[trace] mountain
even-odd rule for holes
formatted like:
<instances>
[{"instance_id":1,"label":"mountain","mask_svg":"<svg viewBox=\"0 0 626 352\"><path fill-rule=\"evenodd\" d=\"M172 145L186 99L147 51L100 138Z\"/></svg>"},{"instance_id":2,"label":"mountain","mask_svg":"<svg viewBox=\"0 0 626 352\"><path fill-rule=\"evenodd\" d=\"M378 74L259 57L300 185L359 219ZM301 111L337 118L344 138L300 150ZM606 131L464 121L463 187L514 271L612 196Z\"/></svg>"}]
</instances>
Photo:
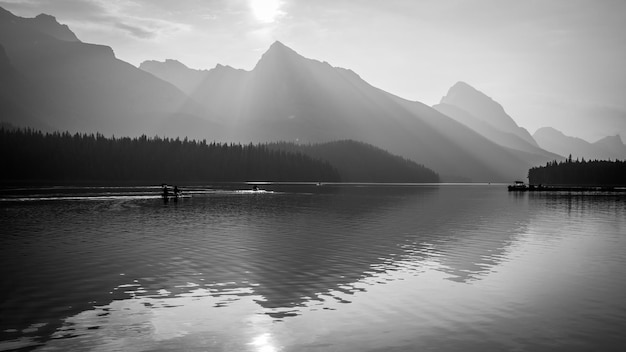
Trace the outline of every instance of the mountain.
<instances>
[{"instance_id":1,"label":"mountain","mask_svg":"<svg viewBox=\"0 0 626 352\"><path fill-rule=\"evenodd\" d=\"M29 89L27 82L21 76L13 66L5 51L4 47L0 44L0 116L2 116L2 122L11 126L32 127L42 129L47 128L30 110L29 105L29 101L25 98Z\"/></svg>"},{"instance_id":2,"label":"mountain","mask_svg":"<svg viewBox=\"0 0 626 352\"><path fill-rule=\"evenodd\" d=\"M434 105L433 108L475 131L495 143L504 147L520 151L527 154L526 159L532 163L542 163L548 160L554 160L563 159L561 155L542 149L525 129L518 126L515 122L504 110L501 105L483 93L463 82L457 82L441 100L440 104Z\"/></svg>"},{"instance_id":3,"label":"mountain","mask_svg":"<svg viewBox=\"0 0 626 352\"><path fill-rule=\"evenodd\" d=\"M189 95L193 94L201 83L205 78L208 72L207 70L195 70L188 67L177 60L168 59L163 62L148 60L141 63L139 67L140 69L150 73L163 80L171 83L184 92Z\"/></svg>"},{"instance_id":4,"label":"mountain","mask_svg":"<svg viewBox=\"0 0 626 352\"><path fill-rule=\"evenodd\" d=\"M225 127L223 135L211 137L224 140L264 142L269 141L294 141L302 143L318 143L348 139L367 143L412 160L436 171L447 181L508 181L525 176L528 168L551 159L544 156L501 146L445 115L421 103L405 100L369 85L351 70L331 66L327 63L305 58L280 42L274 42L250 72L219 65L205 74L203 80L190 97L203 105L207 112ZM158 76L166 80L165 74Z\"/></svg>"},{"instance_id":5,"label":"mountain","mask_svg":"<svg viewBox=\"0 0 626 352\"><path fill-rule=\"evenodd\" d=\"M403 183L430 182L439 182L439 177L434 171L407 159L394 155L374 146L360 142L349 140L342 140L318 144L275 143L268 145L272 148L293 153L300 153L315 159L326 161L338 171L343 182Z\"/></svg>"},{"instance_id":6,"label":"mountain","mask_svg":"<svg viewBox=\"0 0 626 352\"><path fill-rule=\"evenodd\" d=\"M434 108L473 129L499 144L516 149L532 152L541 152L539 147L535 141L527 130L518 126L515 122L504 110L502 106L491 98L464 82L458 82L450 88L446 96L442 97L440 104L435 105Z\"/></svg>"},{"instance_id":7,"label":"mountain","mask_svg":"<svg viewBox=\"0 0 626 352\"><path fill-rule=\"evenodd\" d=\"M579 157L583 157L587 158L591 155L595 154L595 151L592 151L593 148L589 142L579 138L567 136L555 129L550 127L543 127L536 131L533 136L539 145L543 148L565 156L572 155L574 158Z\"/></svg>"},{"instance_id":8,"label":"mountain","mask_svg":"<svg viewBox=\"0 0 626 352\"><path fill-rule=\"evenodd\" d=\"M81 42L67 26L58 23L54 17L47 15L40 15L34 18L22 18L0 8L0 44L4 47L6 55L17 75L29 89L16 89L17 96L11 100L18 102L27 101L28 112L22 113L16 111L3 116L3 120L20 120L24 114L33 114L44 124L60 130L100 132L105 134L132 135L157 132L162 125L172 120L180 121L193 120L203 112L185 94L171 84L116 58L111 47ZM203 128L214 128L210 122L203 123ZM8 83L10 87L18 83Z\"/></svg>"},{"instance_id":9,"label":"mountain","mask_svg":"<svg viewBox=\"0 0 626 352\"><path fill-rule=\"evenodd\" d=\"M228 142L256 142L293 141L301 143L318 143L339 140L354 140L370 144L423 165L437 172L443 181L508 181L524 177L531 166L546 162L545 157L531 152L501 146L451 118L421 103L405 100L371 86L351 70L334 67L327 63L306 58L279 42L273 43L250 72L220 65L208 71L192 70L177 62L166 61L167 69L159 71L152 62L142 65L148 72L117 59L111 47L81 42L66 26L60 24L51 16L41 15L32 19L20 18L3 9L0 13L0 44L6 51L4 67L15 72L13 81L5 84L3 95L10 117L3 113L2 121L19 126L26 124L29 115L52 129L131 136L140 134L178 136ZM22 85L25 89L11 89Z\"/></svg>"},{"instance_id":10,"label":"mountain","mask_svg":"<svg viewBox=\"0 0 626 352\"><path fill-rule=\"evenodd\" d=\"M594 143L590 143L582 139L565 135L561 132L551 127L544 127L537 130L533 135L539 145L546 149L565 156L571 155L573 159L580 158L584 158L588 160L600 159L598 160L613 159L626 160L626 148L619 135L606 137Z\"/></svg>"},{"instance_id":11,"label":"mountain","mask_svg":"<svg viewBox=\"0 0 626 352\"><path fill-rule=\"evenodd\" d=\"M433 106L434 109L450 117L466 126L499 145L518 150L524 150L530 152L536 152L540 150L540 148L534 146L515 134L499 130L488 123L480 120L468 112L456 106L447 104L438 104Z\"/></svg>"},{"instance_id":12,"label":"mountain","mask_svg":"<svg viewBox=\"0 0 626 352\"><path fill-rule=\"evenodd\" d=\"M624 160L626 160L626 146L623 142L619 134L612 136L608 136L597 141L591 144L604 155L608 156L605 158Z\"/></svg>"}]
</instances>

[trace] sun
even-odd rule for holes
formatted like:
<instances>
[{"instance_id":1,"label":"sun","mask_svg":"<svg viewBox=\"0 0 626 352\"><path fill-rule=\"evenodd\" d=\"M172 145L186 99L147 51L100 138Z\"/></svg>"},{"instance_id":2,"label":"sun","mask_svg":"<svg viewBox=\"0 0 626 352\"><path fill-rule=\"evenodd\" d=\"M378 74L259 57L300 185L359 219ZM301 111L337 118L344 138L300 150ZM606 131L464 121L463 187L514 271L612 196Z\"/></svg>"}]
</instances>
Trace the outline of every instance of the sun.
<instances>
[{"instance_id":1,"label":"sun","mask_svg":"<svg viewBox=\"0 0 626 352\"><path fill-rule=\"evenodd\" d=\"M282 14L280 8L282 4L280 0L249 0L250 7L255 18L259 21L265 23L270 23L275 22L278 16Z\"/></svg>"}]
</instances>

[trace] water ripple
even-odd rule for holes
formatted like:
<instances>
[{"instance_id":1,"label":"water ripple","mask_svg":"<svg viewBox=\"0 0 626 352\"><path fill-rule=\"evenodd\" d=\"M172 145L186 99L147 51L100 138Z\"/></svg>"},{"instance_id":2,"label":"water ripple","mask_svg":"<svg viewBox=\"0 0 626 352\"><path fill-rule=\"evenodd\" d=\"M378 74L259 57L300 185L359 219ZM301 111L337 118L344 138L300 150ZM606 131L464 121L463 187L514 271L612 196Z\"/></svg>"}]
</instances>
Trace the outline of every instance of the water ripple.
<instances>
[{"instance_id":1,"label":"water ripple","mask_svg":"<svg viewBox=\"0 0 626 352\"><path fill-rule=\"evenodd\" d=\"M165 204L157 197L132 196L133 190L81 191L79 197L93 201L77 201L59 189L45 190L46 201L15 201L16 197L27 198L23 189L10 201L2 201L0 262L6 273L2 280L0 316L11 318L0 323L0 351L42 344L43 350L68 349L121 350L177 349L249 350L270 345L277 350L364 350L398 348L485 350L490 349L584 349L599 343L625 343L618 331L626 316L622 295L625 287L617 278L626 274L626 257L621 249L626 243L626 202L622 195L578 196L557 194L513 195L493 187L452 186L358 187L278 187L265 194L242 192L235 186L225 189L196 188L191 198Z\"/></svg>"}]
</instances>

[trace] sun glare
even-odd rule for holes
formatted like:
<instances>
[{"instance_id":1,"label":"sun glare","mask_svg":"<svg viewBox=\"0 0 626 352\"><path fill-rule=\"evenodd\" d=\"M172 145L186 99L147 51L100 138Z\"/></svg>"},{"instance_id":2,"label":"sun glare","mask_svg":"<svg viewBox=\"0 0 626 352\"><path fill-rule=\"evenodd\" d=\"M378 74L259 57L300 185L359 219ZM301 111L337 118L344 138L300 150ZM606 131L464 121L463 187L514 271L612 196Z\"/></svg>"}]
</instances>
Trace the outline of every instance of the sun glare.
<instances>
[{"instance_id":1,"label":"sun glare","mask_svg":"<svg viewBox=\"0 0 626 352\"><path fill-rule=\"evenodd\" d=\"M280 9L281 5L281 0L249 0L250 7L256 19L262 22L266 23L270 23L274 22L281 13Z\"/></svg>"},{"instance_id":2,"label":"sun glare","mask_svg":"<svg viewBox=\"0 0 626 352\"><path fill-rule=\"evenodd\" d=\"M254 340L250 343L248 344L253 346L256 348L257 352L275 352L277 351L275 347L271 344L271 336L268 332L258 336L254 338Z\"/></svg>"}]
</instances>

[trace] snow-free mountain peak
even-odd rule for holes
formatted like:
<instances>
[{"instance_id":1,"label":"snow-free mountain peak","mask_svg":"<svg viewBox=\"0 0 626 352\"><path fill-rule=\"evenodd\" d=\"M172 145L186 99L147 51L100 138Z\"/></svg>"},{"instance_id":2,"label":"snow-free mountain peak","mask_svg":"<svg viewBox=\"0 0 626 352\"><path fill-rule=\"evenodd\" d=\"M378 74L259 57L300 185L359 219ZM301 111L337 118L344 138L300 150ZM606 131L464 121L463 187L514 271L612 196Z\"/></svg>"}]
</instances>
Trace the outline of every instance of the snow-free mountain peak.
<instances>
[{"instance_id":1,"label":"snow-free mountain peak","mask_svg":"<svg viewBox=\"0 0 626 352\"><path fill-rule=\"evenodd\" d=\"M349 139L371 144L424 165L437 171L445 181L506 181L523 177L530 166L543 163L558 156L545 156L540 153L502 147L469 128L421 103L408 101L373 87L352 71L332 66L326 62L302 56L280 42L275 42L262 56L253 70L247 71L218 66L208 71L200 84L190 93L190 97L205 108L207 117L215 119L222 127L219 131L206 130L208 138L223 141L263 142L270 141L297 141L301 143L315 143ZM179 77L167 79L178 86L183 78L182 71ZM156 76L166 79L165 71Z\"/></svg>"},{"instance_id":2,"label":"snow-free mountain peak","mask_svg":"<svg viewBox=\"0 0 626 352\"><path fill-rule=\"evenodd\" d=\"M608 145L617 145L615 146L623 145L623 142L619 134L617 134L613 136L608 136L601 139L596 142L597 143L601 142L602 143Z\"/></svg>"},{"instance_id":3,"label":"snow-free mountain peak","mask_svg":"<svg viewBox=\"0 0 626 352\"><path fill-rule=\"evenodd\" d=\"M266 53L284 53L289 54L289 53L298 55L295 51L287 46L278 40L271 44Z\"/></svg>"},{"instance_id":4,"label":"snow-free mountain peak","mask_svg":"<svg viewBox=\"0 0 626 352\"><path fill-rule=\"evenodd\" d=\"M514 134L534 147L538 146L528 131L523 128L519 127L512 117L508 115L500 104L487 95L464 82L458 82L451 87L446 95L441 100L439 106L453 106L466 112L473 116L477 122L485 123L502 132ZM472 125L468 127L474 128Z\"/></svg>"},{"instance_id":5,"label":"snow-free mountain peak","mask_svg":"<svg viewBox=\"0 0 626 352\"><path fill-rule=\"evenodd\" d=\"M479 119L489 123L495 127L504 131L518 127L512 118L506 114L502 106L491 98L468 84L460 81L453 85L445 96L441 100L441 104L447 104L456 106L469 112Z\"/></svg>"},{"instance_id":6,"label":"snow-free mountain peak","mask_svg":"<svg viewBox=\"0 0 626 352\"><path fill-rule=\"evenodd\" d=\"M269 48L262 56L255 66L254 70L266 66L285 65L295 61L301 60L305 59L305 58L292 49L288 47L279 41L275 41Z\"/></svg>"},{"instance_id":7,"label":"snow-free mountain peak","mask_svg":"<svg viewBox=\"0 0 626 352\"><path fill-rule=\"evenodd\" d=\"M32 19L26 19L29 21L41 32L53 37L56 39L71 42L78 42L80 41L75 34L71 31L67 25L60 24L55 17L47 14L42 13Z\"/></svg>"},{"instance_id":8,"label":"snow-free mountain peak","mask_svg":"<svg viewBox=\"0 0 626 352\"><path fill-rule=\"evenodd\" d=\"M590 143L583 139L569 136L551 127L542 127L536 131L533 135L537 142L542 148L566 156L571 155L574 159L578 158L593 159L617 159L622 160L626 159L626 145L624 145L619 135L606 137L593 143Z\"/></svg>"},{"instance_id":9,"label":"snow-free mountain peak","mask_svg":"<svg viewBox=\"0 0 626 352\"><path fill-rule=\"evenodd\" d=\"M34 33L59 40L71 42L80 42L76 35L71 31L67 25L60 24L55 17L47 14L40 14L33 18L24 18L17 16L1 7L0 8L0 30L11 30L15 32L14 28L26 29L30 32L30 36ZM21 33L13 33L17 35Z\"/></svg>"},{"instance_id":10,"label":"snow-free mountain peak","mask_svg":"<svg viewBox=\"0 0 626 352\"><path fill-rule=\"evenodd\" d=\"M186 73L200 85L185 90L186 94L156 74L151 74L117 59L102 46L64 41L38 31L21 22L0 19L0 40L13 67L43 98L31 94L34 90L21 90L20 96L4 95L19 107L32 107L35 117L43 117L54 129L121 135L157 134L171 136L185 136L225 142L242 142L297 141L301 143L313 143L347 139L368 143L431 168L448 181L510 181L524 176L529 168L551 159L503 147L452 119L423 104L402 99L372 86L348 70L336 68L325 62L306 58L279 42L273 44L252 71L237 70L220 66L208 71L193 70L174 63L174 67L182 68L174 77L187 84ZM0 111L0 117L9 115L10 111ZM73 65L67 65L69 57ZM35 44L45 42L45 46Z\"/></svg>"},{"instance_id":11,"label":"snow-free mountain peak","mask_svg":"<svg viewBox=\"0 0 626 352\"><path fill-rule=\"evenodd\" d=\"M196 107L187 103L188 97L175 87L115 57L112 49L107 46L84 43L78 40L68 28L58 23L52 16L40 15L34 18L25 18L3 13L0 17L0 41L15 72L15 78L9 94L4 95L13 103L8 109L0 103L0 119L11 123L17 109L27 112L56 130L75 132L95 132L118 135L157 134L160 125L171 119L196 113ZM13 123L17 126L27 126L31 123Z\"/></svg>"},{"instance_id":12,"label":"snow-free mountain peak","mask_svg":"<svg viewBox=\"0 0 626 352\"><path fill-rule=\"evenodd\" d=\"M38 41L51 39L69 42L81 42L66 24L60 24L54 16L48 15L43 13L33 18L26 18L17 16L6 10L0 7L0 31L5 31L10 32L14 37L10 40L16 42L27 40L34 40Z\"/></svg>"},{"instance_id":13,"label":"snow-free mountain peak","mask_svg":"<svg viewBox=\"0 0 626 352\"><path fill-rule=\"evenodd\" d=\"M160 70L173 71L185 71L189 70L194 71L201 71L199 70L194 70L190 68L181 62L177 60L173 59L165 59L164 61L152 60L147 60L142 62L139 66L139 68L145 71L151 72L151 71L156 69Z\"/></svg>"},{"instance_id":14,"label":"snow-free mountain peak","mask_svg":"<svg viewBox=\"0 0 626 352\"><path fill-rule=\"evenodd\" d=\"M454 99L459 97L457 96L469 95L473 95L483 97L487 97L485 95L467 83L462 81L458 81L449 89L446 96L442 97L441 102L445 102L446 99Z\"/></svg>"},{"instance_id":15,"label":"snow-free mountain peak","mask_svg":"<svg viewBox=\"0 0 626 352\"><path fill-rule=\"evenodd\" d=\"M600 149L606 151L606 155L610 158L613 158L622 160L626 160L626 147L618 133L617 135L604 137L592 144L596 147Z\"/></svg>"},{"instance_id":16,"label":"snow-free mountain peak","mask_svg":"<svg viewBox=\"0 0 626 352\"><path fill-rule=\"evenodd\" d=\"M565 135L560 131L552 127L546 126L547 127L542 127L538 129L537 130L533 135L535 138L539 137L548 139L551 138L556 138L565 137Z\"/></svg>"}]
</instances>

